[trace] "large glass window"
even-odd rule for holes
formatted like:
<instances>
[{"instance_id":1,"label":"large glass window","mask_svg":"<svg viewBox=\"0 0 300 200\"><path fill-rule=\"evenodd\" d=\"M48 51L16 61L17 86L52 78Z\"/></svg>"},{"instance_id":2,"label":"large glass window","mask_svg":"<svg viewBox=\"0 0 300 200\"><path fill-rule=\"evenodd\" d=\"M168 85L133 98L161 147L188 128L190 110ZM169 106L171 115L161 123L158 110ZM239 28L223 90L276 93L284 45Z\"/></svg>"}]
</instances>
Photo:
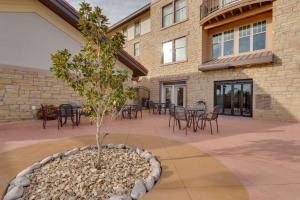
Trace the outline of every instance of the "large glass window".
<instances>
[{"instance_id":1,"label":"large glass window","mask_svg":"<svg viewBox=\"0 0 300 200\"><path fill-rule=\"evenodd\" d=\"M266 21L261 21L263 22L254 23L253 26L253 50L258 50L267 48L266 47Z\"/></svg>"},{"instance_id":2,"label":"large glass window","mask_svg":"<svg viewBox=\"0 0 300 200\"><path fill-rule=\"evenodd\" d=\"M140 43L138 42L136 43L134 43L134 56L136 56L136 57L140 55Z\"/></svg>"},{"instance_id":3,"label":"large glass window","mask_svg":"<svg viewBox=\"0 0 300 200\"><path fill-rule=\"evenodd\" d=\"M179 22L185 20L186 18L186 0L178 0L176 1L175 2L175 22Z\"/></svg>"},{"instance_id":4,"label":"large glass window","mask_svg":"<svg viewBox=\"0 0 300 200\"><path fill-rule=\"evenodd\" d=\"M139 36L140 34L140 22L136 22L135 25L135 29L134 27L135 32L135 36Z\"/></svg>"},{"instance_id":5,"label":"large glass window","mask_svg":"<svg viewBox=\"0 0 300 200\"><path fill-rule=\"evenodd\" d=\"M245 25L247 26L243 26L239 28L239 52L241 53L245 52L249 52L250 50L250 42L251 26L249 25Z\"/></svg>"},{"instance_id":6,"label":"large glass window","mask_svg":"<svg viewBox=\"0 0 300 200\"><path fill-rule=\"evenodd\" d=\"M172 41L168 41L170 42L163 43L163 62L164 64L169 63L171 63L173 60L173 43Z\"/></svg>"},{"instance_id":7,"label":"large glass window","mask_svg":"<svg viewBox=\"0 0 300 200\"><path fill-rule=\"evenodd\" d=\"M182 38L176 39L175 42L175 61L182 61L186 60L186 37L184 37Z\"/></svg>"},{"instance_id":8,"label":"large glass window","mask_svg":"<svg viewBox=\"0 0 300 200\"><path fill-rule=\"evenodd\" d=\"M163 27L165 27L170 26L173 22L174 15L173 11L174 7L173 9L173 4L170 4L168 5L164 7L163 6L162 12L163 10Z\"/></svg>"},{"instance_id":9,"label":"large glass window","mask_svg":"<svg viewBox=\"0 0 300 200\"><path fill-rule=\"evenodd\" d=\"M234 50L234 30L228 30L230 31L225 31L224 34L224 39L223 56L225 56L232 55Z\"/></svg>"},{"instance_id":10,"label":"large glass window","mask_svg":"<svg viewBox=\"0 0 300 200\"><path fill-rule=\"evenodd\" d=\"M222 33L217 34L213 35L213 51L212 53L214 58L220 57L222 52Z\"/></svg>"}]
</instances>

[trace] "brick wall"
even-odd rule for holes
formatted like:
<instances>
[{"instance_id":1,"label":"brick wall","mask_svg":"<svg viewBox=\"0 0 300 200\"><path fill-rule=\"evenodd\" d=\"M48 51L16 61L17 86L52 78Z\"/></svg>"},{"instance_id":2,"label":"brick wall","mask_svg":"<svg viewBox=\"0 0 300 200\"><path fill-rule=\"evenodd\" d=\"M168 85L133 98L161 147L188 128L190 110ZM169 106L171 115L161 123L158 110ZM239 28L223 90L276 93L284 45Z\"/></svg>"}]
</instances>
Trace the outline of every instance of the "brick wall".
<instances>
[{"instance_id":1,"label":"brick wall","mask_svg":"<svg viewBox=\"0 0 300 200\"><path fill-rule=\"evenodd\" d=\"M9 66L0 66L0 121L7 121L25 119L33 119L33 113L32 106L35 106L36 108L40 108L40 104L49 104L58 105L62 103L66 103L70 102L79 103L81 99L74 93L72 89L53 77L50 72L46 71L22 68L13 67Z\"/></svg>"}]
</instances>

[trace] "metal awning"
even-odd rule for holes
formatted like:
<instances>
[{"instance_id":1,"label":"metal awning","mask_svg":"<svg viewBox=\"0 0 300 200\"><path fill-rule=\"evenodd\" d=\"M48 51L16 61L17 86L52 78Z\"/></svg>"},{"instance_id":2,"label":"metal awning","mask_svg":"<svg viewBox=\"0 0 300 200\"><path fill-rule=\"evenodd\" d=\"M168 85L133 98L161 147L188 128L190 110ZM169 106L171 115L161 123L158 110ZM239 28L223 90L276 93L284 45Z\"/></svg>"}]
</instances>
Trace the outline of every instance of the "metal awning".
<instances>
[{"instance_id":1,"label":"metal awning","mask_svg":"<svg viewBox=\"0 0 300 200\"><path fill-rule=\"evenodd\" d=\"M249 65L263 64L268 63L272 63L273 61L273 55L272 51L265 51L263 52L253 53L245 55L237 56L215 59L208 62L204 63L199 66L199 70L205 72L203 71L208 71L224 69L239 67Z\"/></svg>"}]
</instances>

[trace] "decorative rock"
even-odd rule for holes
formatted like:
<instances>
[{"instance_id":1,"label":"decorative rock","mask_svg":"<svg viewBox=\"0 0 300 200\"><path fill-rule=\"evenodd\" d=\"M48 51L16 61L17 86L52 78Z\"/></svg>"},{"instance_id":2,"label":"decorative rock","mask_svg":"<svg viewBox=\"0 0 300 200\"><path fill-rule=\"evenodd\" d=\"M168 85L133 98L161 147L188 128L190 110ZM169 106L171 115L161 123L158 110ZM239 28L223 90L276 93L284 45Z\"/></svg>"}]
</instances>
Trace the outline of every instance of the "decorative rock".
<instances>
[{"instance_id":1,"label":"decorative rock","mask_svg":"<svg viewBox=\"0 0 300 200\"><path fill-rule=\"evenodd\" d=\"M150 175L154 177L155 181L158 181L160 177L161 172L161 168L160 167L156 167L152 169L152 171Z\"/></svg>"},{"instance_id":2,"label":"decorative rock","mask_svg":"<svg viewBox=\"0 0 300 200\"><path fill-rule=\"evenodd\" d=\"M142 180L137 180L139 181L136 181L132 191L131 194L131 198L135 200L139 199L142 196L146 193L146 189L144 184Z\"/></svg>"},{"instance_id":3,"label":"decorative rock","mask_svg":"<svg viewBox=\"0 0 300 200\"><path fill-rule=\"evenodd\" d=\"M21 197L22 197L24 190L22 186L16 186L13 188L5 195L3 200L15 200Z\"/></svg>"},{"instance_id":4,"label":"decorative rock","mask_svg":"<svg viewBox=\"0 0 300 200\"><path fill-rule=\"evenodd\" d=\"M55 153L57 154L53 154L52 158L53 156L53 159L55 159L59 158L63 156L63 153Z\"/></svg>"},{"instance_id":5,"label":"decorative rock","mask_svg":"<svg viewBox=\"0 0 300 200\"><path fill-rule=\"evenodd\" d=\"M41 164L40 163L36 163L28 167L22 171L17 175L17 177L24 176L25 176L33 172L33 170L37 169L41 167Z\"/></svg>"},{"instance_id":6,"label":"decorative rock","mask_svg":"<svg viewBox=\"0 0 300 200\"><path fill-rule=\"evenodd\" d=\"M117 147L119 149L125 149L125 145L123 144L118 144Z\"/></svg>"},{"instance_id":7,"label":"decorative rock","mask_svg":"<svg viewBox=\"0 0 300 200\"><path fill-rule=\"evenodd\" d=\"M153 176L150 176L146 179L145 184L147 191L150 191L153 187L155 183L155 180Z\"/></svg>"},{"instance_id":8,"label":"decorative rock","mask_svg":"<svg viewBox=\"0 0 300 200\"><path fill-rule=\"evenodd\" d=\"M91 146L84 146L86 147L82 147L81 146L80 151L88 150L91 149Z\"/></svg>"},{"instance_id":9,"label":"decorative rock","mask_svg":"<svg viewBox=\"0 0 300 200\"><path fill-rule=\"evenodd\" d=\"M73 155L79 152L79 148L75 148L71 150L64 153L64 156L68 156Z\"/></svg>"},{"instance_id":10,"label":"decorative rock","mask_svg":"<svg viewBox=\"0 0 300 200\"><path fill-rule=\"evenodd\" d=\"M122 196L113 196L108 199L110 200L133 200L131 198L125 195L120 195Z\"/></svg>"},{"instance_id":11,"label":"decorative rock","mask_svg":"<svg viewBox=\"0 0 300 200\"><path fill-rule=\"evenodd\" d=\"M54 159L53 158L52 156L49 156L47 157L41 161L40 162L41 165L44 165L50 161Z\"/></svg>"},{"instance_id":12,"label":"decorative rock","mask_svg":"<svg viewBox=\"0 0 300 200\"><path fill-rule=\"evenodd\" d=\"M144 152L140 154L141 156L148 160L151 158L152 158L152 156L148 151L144 151Z\"/></svg>"},{"instance_id":13,"label":"decorative rock","mask_svg":"<svg viewBox=\"0 0 300 200\"><path fill-rule=\"evenodd\" d=\"M160 169L160 165L159 161L156 161L158 160L154 157L151 157L149 160L151 167L156 168L154 167L159 167Z\"/></svg>"},{"instance_id":14,"label":"decorative rock","mask_svg":"<svg viewBox=\"0 0 300 200\"><path fill-rule=\"evenodd\" d=\"M136 148L136 153L140 155L141 154L143 153L143 150L139 148Z\"/></svg>"},{"instance_id":15,"label":"decorative rock","mask_svg":"<svg viewBox=\"0 0 300 200\"><path fill-rule=\"evenodd\" d=\"M16 177L13 181L12 180L10 184L16 186L28 186L30 184L30 180L26 177L22 176L18 176L20 177Z\"/></svg>"}]
</instances>

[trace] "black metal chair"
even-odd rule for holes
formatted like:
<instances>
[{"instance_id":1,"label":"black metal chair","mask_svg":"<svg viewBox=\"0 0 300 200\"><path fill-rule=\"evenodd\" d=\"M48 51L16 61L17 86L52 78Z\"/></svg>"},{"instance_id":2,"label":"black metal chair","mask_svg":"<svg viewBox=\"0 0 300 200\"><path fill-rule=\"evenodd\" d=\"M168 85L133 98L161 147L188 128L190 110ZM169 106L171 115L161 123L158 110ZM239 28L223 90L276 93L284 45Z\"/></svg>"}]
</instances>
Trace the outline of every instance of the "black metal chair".
<instances>
[{"instance_id":1,"label":"black metal chair","mask_svg":"<svg viewBox=\"0 0 300 200\"><path fill-rule=\"evenodd\" d=\"M202 129L203 125L203 117L205 116L206 112L206 103L203 101L200 101L196 102L194 106L198 109L196 113L195 114L197 118L197 127L199 127L199 121L201 121L201 124L200 129Z\"/></svg>"},{"instance_id":2,"label":"black metal chair","mask_svg":"<svg viewBox=\"0 0 300 200\"><path fill-rule=\"evenodd\" d=\"M187 129L189 125L189 118L187 113L184 107L180 106L176 106L175 108L174 119L173 127L173 131L174 133L175 123L178 122L179 128L181 131L181 121L185 121L186 123L186 125L184 129L185 129L186 133L187 136Z\"/></svg>"},{"instance_id":3,"label":"black metal chair","mask_svg":"<svg viewBox=\"0 0 300 200\"><path fill-rule=\"evenodd\" d=\"M142 106L137 104L138 105L132 105L131 108L131 114L134 114L134 116L136 119L139 111L140 113L141 119L142 117Z\"/></svg>"},{"instance_id":4,"label":"black metal chair","mask_svg":"<svg viewBox=\"0 0 300 200\"><path fill-rule=\"evenodd\" d=\"M56 119L58 116L58 111L53 112L53 111L50 113L45 105L41 104L41 110L43 122L43 128L46 129L46 125L48 120L51 119Z\"/></svg>"},{"instance_id":5,"label":"black metal chair","mask_svg":"<svg viewBox=\"0 0 300 200\"><path fill-rule=\"evenodd\" d=\"M219 110L219 106L215 106L212 113L207 114L203 117L204 123L203 130L206 126L206 122L209 121L210 125L211 134L213 134L212 127L211 121L212 123L212 121L216 121L217 131L218 132L219 132L218 123Z\"/></svg>"},{"instance_id":6,"label":"black metal chair","mask_svg":"<svg viewBox=\"0 0 300 200\"><path fill-rule=\"evenodd\" d=\"M68 116L69 118L70 116L70 118L72 122L72 127L74 128L75 123L74 118L75 116L76 118L76 113L74 113L73 106L70 104L62 104L59 106L58 123L58 129L60 124L60 128L61 127L67 123ZM64 122L62 122L62 121L64 117Z\"/></svg>"},{"instance_id":7,"label":"black metal chair","mask_svg":"<svg viewBox=\"0 0 300 200\"><path fill-rule=\"evenodd\" d=\"M169 128L171 123L172 117L174 122L175 121L175 117L174 119L175 115L175 104L170 104L169 107Z\"/></svg>"}]
</instances>

